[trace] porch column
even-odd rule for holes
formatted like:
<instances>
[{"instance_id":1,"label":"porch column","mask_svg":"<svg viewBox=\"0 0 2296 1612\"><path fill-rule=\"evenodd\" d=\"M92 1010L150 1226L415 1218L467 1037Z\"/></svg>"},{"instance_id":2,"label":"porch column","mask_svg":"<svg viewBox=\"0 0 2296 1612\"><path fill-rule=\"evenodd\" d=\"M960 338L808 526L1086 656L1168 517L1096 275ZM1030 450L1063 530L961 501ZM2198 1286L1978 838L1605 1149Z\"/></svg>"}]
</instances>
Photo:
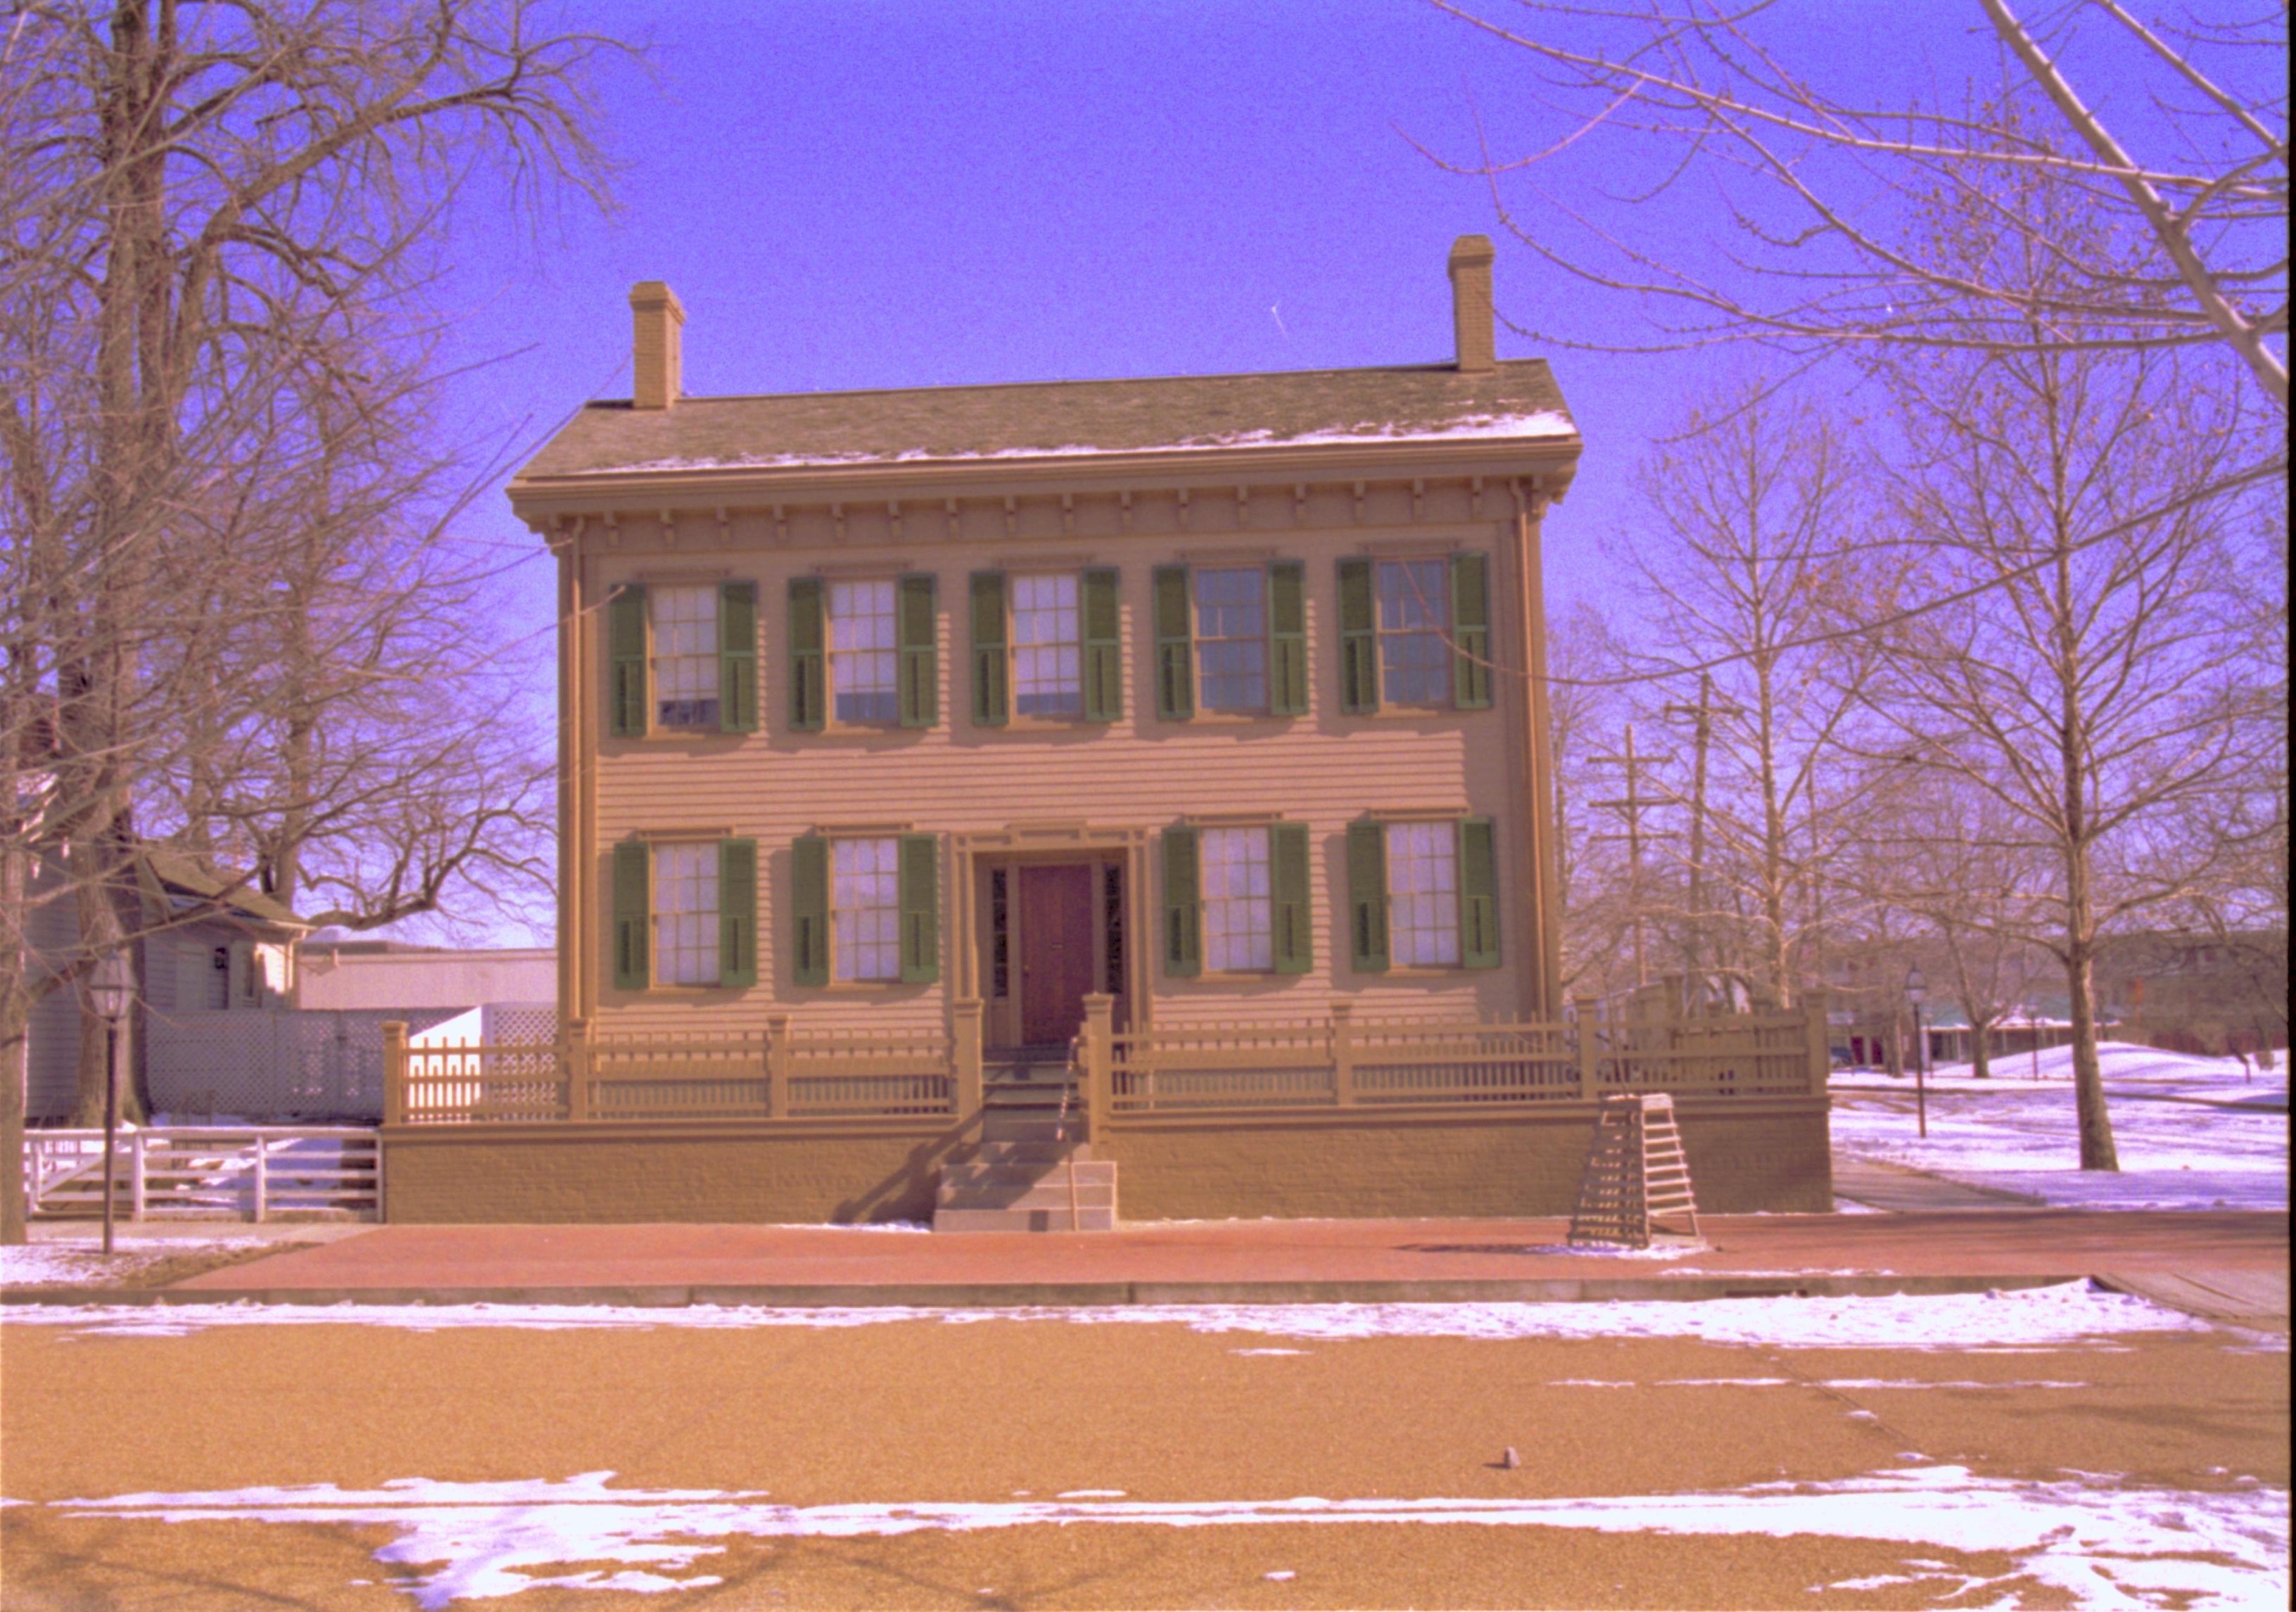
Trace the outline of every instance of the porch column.
<instances>
[{"instance_id":1,"label":"porch column","mask_svg":"<svg viewBox=\"0 0 2296 1612\"><path fill-rule=\"evenodd\" d=\"M983 1108L983 1002L969 996L953 1002L953 1054L955 1085L955 1116L961 1122L968 1121Z\"/></svg>"}]
</instances>

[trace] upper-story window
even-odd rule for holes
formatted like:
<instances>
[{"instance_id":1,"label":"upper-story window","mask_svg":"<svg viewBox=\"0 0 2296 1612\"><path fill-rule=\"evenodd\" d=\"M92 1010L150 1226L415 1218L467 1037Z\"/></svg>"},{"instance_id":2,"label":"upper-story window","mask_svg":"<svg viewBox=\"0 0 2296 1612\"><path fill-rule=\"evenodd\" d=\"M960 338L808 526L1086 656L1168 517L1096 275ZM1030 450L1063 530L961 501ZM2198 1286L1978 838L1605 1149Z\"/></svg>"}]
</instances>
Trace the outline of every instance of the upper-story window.
<instances>
[{"instance_id":1,"label":"upper-story window","mask_svg":"<svg viewBox=\"0 0 2296 1612\"><path fill-rule=\"evenodd\" d=\"M1382 700L1397 705L1434 705L1450 702L1453 659L1446 641L1450 628L1448 563L1441 559L1382 561L1377 568L1379 662Z\"/></svg>"},{"instance_id":2,"label":"upper-story window","mask_svg":"<svg viewBox=\"0 0 2296 1612\"><path fill-rule=\"evenodd\" d=\"M1339 564L1342 710L1351 714L1372 714L1387 706L1422 709L1432 708L1482 708L1491 705L1492 672L1488 556L1465 552L1444 557L1343 560Z\"/></svg>"},{"instance_id":3,"label":"upper-story window","mask_svg":"<svg viewBox=\"0 0 2296 1612\"><path fill-rule=\"evenodd\" d=\"M980 571L970 577L972 717L975 725L999 726L1016 716L1025 721L1108 723L1120 716L1123 700L1119 647L1119 572L1092 567L1079 571L1020 572Z\"/></svg>"},{"instance_id":4,"label":"upper-story window","mask_svg":"<svg viewBox=\"0 0 2296 1612\"><path fill-rule=\"evenodd\" d=\"M1020 575L1012 578L1013 679L1015 711L1022 716L1077 717L1083 713L1083 649L1078 578L1075 573Z\"/></svg>"},{"instance_id":5,"label":"upper-story window","mask_svg":"<svg viewBox=\"0 0 2296 1612\"><path fill-rule=\"evenodd\" d=\"M713 585L676 585L652 587L647 596L651 622L650 675L653 704L652 724L664 729L719 727L720 692L718 589Z\"/></svg>"},{"instance_id":6,"label":"upper-story window","mask_svg":"<svg viewBox=\"0 0 2296 1612\"><path fill-rule=\"evenodd\" d=\"M890 724L898 719L898 645L896 583L892 578L832 582L829 591L828 628L835 718L839 723Z\"/></svg>"},{"instance_id":7,"label":"upper-story window","mask_svg":"<svg viewBox=\"0 0 2296 1612\"><path fill-rule=\"evenodd\" d=\"M709 584L626 583L615 590L608 601L609 732L616 737L642 737L651 732L689 733L704 731L739 733L756 730L758 692L756 594L751 582Z\"/></svg>"},{"instance_id":8,"label":"upper-story window","mask_svg":"<svg viewBox=\"0 0 2296 1612\"><path fill-rule=\"evenodd\" d=\"M933 579L929 574L855 578L793 577L789 584L789 705L791 727L816 731L829 725L931 727L938 718L938 634Z\"/></svg>"},{"instance_id":9,"label":"upper-story window","mask_svg":"<svg viewBox=\"0 0 2296 1612\"><path fill-rule=\"evenodd\" d=\"M1279 561L1263 566L1163 567L1154 572L1157 713L1164 720L1187 720L1199 713L1304 715L1308 703L1304 570L1300 561Z\"/></svg>"},{"instance_id":10,"label":"upper-story window","mask_svg":"<svg viewBox=\"0 0 2296 1612\"><path fill-rule=\"evenodd\" d=\"M1257 712L1267 709L1267 651L1264 569L1250 568L1201 568L1192 571L1201 705L1208 711Z\"/></svg>"}]
</instances>

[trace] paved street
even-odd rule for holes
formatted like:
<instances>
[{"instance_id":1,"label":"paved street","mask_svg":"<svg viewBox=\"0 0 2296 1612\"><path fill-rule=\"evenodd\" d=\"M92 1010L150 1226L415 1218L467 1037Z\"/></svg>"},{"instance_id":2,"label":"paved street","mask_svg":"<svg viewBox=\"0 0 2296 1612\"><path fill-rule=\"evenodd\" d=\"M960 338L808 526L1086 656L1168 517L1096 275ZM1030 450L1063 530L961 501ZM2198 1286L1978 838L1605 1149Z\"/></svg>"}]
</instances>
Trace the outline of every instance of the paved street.
<instances>
[{"instance_id":1,"label":"paved street","mask_svg":"<svg viewBox=\"0 0 2296 1612\"><path fill-rule=\"evenodd\" d=\"M2173 1587L2207 1605L2283 1604L2287 1585L2288 1390L2284 1345L2107 1295L1912 1299L1776 1299L1618 1306L1619 1337L1378 1335L1384 1325L1592 1323L1595 1305L1299 1307L1245 1321L1205 1311L1110 1322L955 1315L829 1325L596 1311L576 1330L472 1323L473 1312L352 1325L311 1311L14 1312L0 1332L7 1608L236 1607L484 1606L517 1585L586 1576L587 1588L523 1588L516 1608L1294 1606L1855 1606L2154 1604ZM700 1583L667 1601L638 1587L646 1576ZM1784 1318L1786 1344L1726 1341ZM315 1484L336 1490L286 1496L243 1491Z\"/></svg>"}]
</instances>

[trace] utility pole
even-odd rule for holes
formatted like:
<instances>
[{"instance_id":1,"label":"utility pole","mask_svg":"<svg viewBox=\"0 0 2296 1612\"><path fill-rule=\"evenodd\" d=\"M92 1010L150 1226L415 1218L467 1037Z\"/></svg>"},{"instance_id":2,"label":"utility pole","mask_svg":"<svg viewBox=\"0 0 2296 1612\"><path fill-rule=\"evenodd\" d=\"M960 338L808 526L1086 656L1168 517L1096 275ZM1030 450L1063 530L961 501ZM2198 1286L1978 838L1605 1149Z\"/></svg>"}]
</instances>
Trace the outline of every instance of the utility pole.
<instances>
[{"instance_id":1,"label":"utility pole","mask_svg":"<svg viewBox=\"0 0 2296 1612\"><path fill-rule=\"evenodd\" d=\"M1642 769L1653 763L1671 760L1670 757L1637 755L1632 724L1625 728L1623 754L1592 757L1598 764L1622 767L1626 791L1622 798L1590 802L1592 807L1618 813L1626 826L1626 834L1600 836L1606 840L1626 839L1629 848L1629 898L1636 986L1648 985L1643 891L1643 847L1647 837L1643 827L1644 814L1666 801L1645 795L1641 789Z\"/></svg>"}]
</instances>

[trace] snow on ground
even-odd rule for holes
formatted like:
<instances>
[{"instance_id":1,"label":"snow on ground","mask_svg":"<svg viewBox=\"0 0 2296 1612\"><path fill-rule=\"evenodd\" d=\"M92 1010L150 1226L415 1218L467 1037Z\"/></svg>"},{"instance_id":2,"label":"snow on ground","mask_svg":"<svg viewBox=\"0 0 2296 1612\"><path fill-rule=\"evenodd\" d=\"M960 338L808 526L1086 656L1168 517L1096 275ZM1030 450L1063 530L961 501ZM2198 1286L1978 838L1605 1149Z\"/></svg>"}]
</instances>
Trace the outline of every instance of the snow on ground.
<instances>
[{"instance_id":1,"label":"snow on ground","mask_svg":"<svg viewBox=\"0 0 2296 1612\"><path fill-rule=\"evenodd\" d=\"M2287 1063L2262 1071L2234 1059L2209 1059L2110 1042L2098 1049L2121 1170L2116 1174L2079 1171L2070 1048L2044 1051L2036 1061L2025 1055L1995 1060L1990 1078L1975 1079L1967 1065L1945 1065L1928 1075L1928 1139L1917 1136L1915 1080L1864 1068L1833 1075L1833 1141L1837 1155L1914 1167L1956 1181L2030 1195L2055 1207L2107 1209L2288 1209Z\"/></svg>"},{"instance_id":2,"label":"snow on ground","mask_svg":"<svg viewBox=\"0 0 2296 1612\"><path fill-rule=\"evenodd\" d=\"M2067 1347L2127 1333L2208 1330L2208 1323L2134 1296L2102 1292L2076 1283L1994 1293L1619 1302L972 1308L676 1306L172 1305L162 1306L19 1306L5 1312L5 1323L56 1325L110 1337L176 1337L229 1326L373 1325L425 1332L472 1327L556 1330L854 1327L920 1322L955 1325L1002 1321L1046 1324L1185 1326L1198 1332L1330 1341L1400 1335L1488 1339L1653 1338L1799 1348L2011 1351Z\"/></svg>"},{"instance_id":3,"label":"snow on ground","mask_svg":"<svg viewBox=\"0 0 2296 1612\"><path fill-rule=\"evenodd\" d=\"M210 1238L145 1237L122 1232L115 1235L115 1255L106 1257L94 1240L70 1244L45 1242L18 1246L0 1246L0 1286L81 1285L131 1281L157 1264L179 1258L274 1245L276 1238L256 1236L221 1236Z\"/></svg>"},{"instance_id":4,"label":"snow on ground","mask_svg":"<svg viewBox=\"0 0 2296 1612\"><path fill-rule=\"evenodd\" d=\"M1953 1599L1994 1593L2016 1600L2036 1581L2089 1608L2285 1607L2289 1592L2289 1494L2247 1479L2214 1493L2142 1488L2105 1474L2048 1482L1983 1477L1957 1466L1907 1466L1829 1482L1759 1484L1733 1490L1613 1496L1160 1501L1068 1498L1041 1502L780 1505L758 1492L614 1489L610 1471L529 1481L461 1483L408 1478L359 1491L325 1485L179 1493L141 1493L51 1502L68 1517L185 1523L220 1520L390 1527L398 1536L375 1553L378 1562L430 1568L406 1585L425 1609L543 1586L648 1592L720 1583L689 1570L734 1539L882 1537L921 1532L1082 1525L1183 1527L1384 1523L1589 1529L1606 1533L1733 1537L1813 1535L1892 1542L1921 1550L2005 1553L2014 1559L2000 1578L1974 1577L1929 1558L1909 1560L1906 1574L1813 1586L1812 1593L1915 1583Z\"/></svg>"}]
</instances>

